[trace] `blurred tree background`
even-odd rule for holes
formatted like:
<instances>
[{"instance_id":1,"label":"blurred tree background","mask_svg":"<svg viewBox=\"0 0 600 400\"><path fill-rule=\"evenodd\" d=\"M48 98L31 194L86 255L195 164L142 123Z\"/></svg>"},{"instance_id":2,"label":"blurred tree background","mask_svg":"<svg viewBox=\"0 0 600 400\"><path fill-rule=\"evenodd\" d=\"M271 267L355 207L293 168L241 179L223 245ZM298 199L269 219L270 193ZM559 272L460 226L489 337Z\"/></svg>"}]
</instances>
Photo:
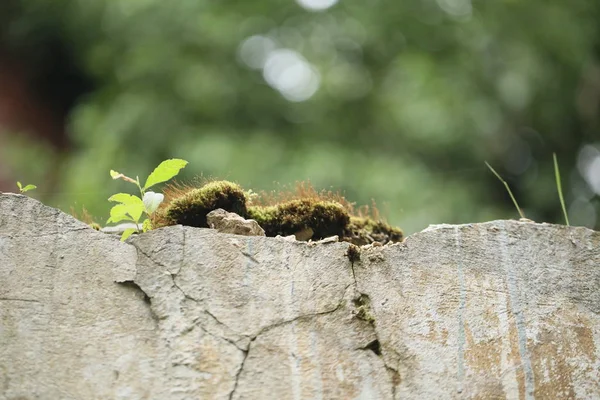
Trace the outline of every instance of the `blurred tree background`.
<instances>
[{"instance_id":1,"label":"blurred tree background","mask_svg":"<svg viewBox=\"0 0 600 400\"><path fill-rule=\"evenodd\" d=\"M588 0L546 1L407 0L403 1L313 0L208 1L204 0L3 0L0 9L0 99L0 161L3 190L12 190L16 180L40 186L31 196L63 209L86 207L103 224L111 207L106 199L117 191L134 189L109 178L109 169L144 178L164 158L182 158L191 162L180 177L185 180L200 175L230 179L258 192L308 178L316 188L341 190L350 200L363 204L375 199L386 220L411 233L434 223L462 223L518 217L503 186L483 164L486 159L508 181L527 216L537 221L563 223L553 172L552 152L558 155L571 224L600 227L600 2ZM21 79L31 105L5 89L15 85ZM16 122L15 107L20 103L22 118Z\"/></svg>"}]
</instances>

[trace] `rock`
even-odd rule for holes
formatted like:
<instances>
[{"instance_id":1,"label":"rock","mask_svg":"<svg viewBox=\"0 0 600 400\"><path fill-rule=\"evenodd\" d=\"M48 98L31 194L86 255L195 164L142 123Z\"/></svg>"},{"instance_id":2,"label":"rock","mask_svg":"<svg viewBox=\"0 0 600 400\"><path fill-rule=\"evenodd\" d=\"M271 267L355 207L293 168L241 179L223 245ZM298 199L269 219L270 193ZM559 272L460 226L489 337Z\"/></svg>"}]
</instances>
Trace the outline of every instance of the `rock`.
<instances>
[{"instance_id":1,"label":"rock","mask_svg":"<svg viewBox=\"0 0 600 400\"><path fill-rule=\"evenodd\" d=\"M113 226L106 226L101 228L100 231L101 231L108 234L115 234L122 235L125 230L130 229L137 229L142 226L139 226L134 223L123 223Z\"/></svg>"},{"instance_id":2,"label":"rock","mask_svg":"<svg viewBox=\"0 0 600 400\"><path fill-rule=\"evenodd\" d=\"M32 398L47 399L224 399L361 398L365 399L510 398L600 398L600 233L588 229L514 221L495 221L481 224L432 226L396 245L361 247L359 257L348 257L349 243L310 244L267 237L242 237L199 228L173 226L137 235L122 244L117 236L100 233L69 216L23 195L1 194L0 199L0 399Z\"/></svg>"},{"instance_id":3,"label":"rock","mask_svg":"<svg viewBox=\"0 0 600 400\"><path fill-rule=\"evenodd\" d=\"M325 244L330 243L334 243L339 242L339 237L338 235L334 235L317 241L310 241L306 244L309 246L313 246Z\"/></svg>"},{"instance_id":4,"label":"rock","mask_svg":"<svg viewBox=\"0 0 600 400\"><path fill-rule=\"evenodd\" d=\"M222 209L216 209L207 214L207 222L210 228L216 229L219 232L247 236L265 236L265 232L256 221L251 219L247 220L235 213L229 212Z\"/></svg>"},{"instance_id":5,"label":"rock","mask_svg":"<svg viewBox=\"0 0 600 400\"><path fill-rule=\"evenodd\" d=\"M170 397L166 361L169 353L157 331L158 324L142 291L133 283L137 268L137 252L135 247L120 242L119 237L99 232L70 216L26 196L13 194L0 194L0 399L140 399L149 394L154 398Z\"/></svg>"}]
</instances>

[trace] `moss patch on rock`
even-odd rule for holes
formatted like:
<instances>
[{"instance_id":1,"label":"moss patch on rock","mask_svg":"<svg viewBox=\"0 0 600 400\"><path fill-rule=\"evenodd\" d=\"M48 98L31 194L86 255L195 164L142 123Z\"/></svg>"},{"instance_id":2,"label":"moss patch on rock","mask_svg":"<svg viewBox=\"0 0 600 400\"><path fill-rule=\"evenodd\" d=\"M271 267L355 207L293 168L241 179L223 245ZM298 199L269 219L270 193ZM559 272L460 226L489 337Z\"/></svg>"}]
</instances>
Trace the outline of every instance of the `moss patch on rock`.
<instances>
[{"instance_id":1,"label":"moss patch on rock","mask_svg":"<svg viewBox=\"0 0 600 400\"><path fill-rule=\"evenodd\" d=\"M152 222L154 227L180 224L195 227L208 227L206 217L209 212L220 208L230 212L233 212L243 217L247 217L246 195L242 188L238 185L234 183L226 181L212 181L199 188L193 188L183 193L169 201L166 206L157 211L156 220Z\"/></svg>"},{"instance_id":2,"label":"moss patch on rock","mask_svg":"<svg viewBox=\"0 0 600 400\"><path fill-rule=\"evenodd\" d=\"M360 246L376 242L383 244L402 241L403 235L401 230L393 227L377 218L366 216L364 211L355 216L353 205L341 196L326 192L319 193L303 183L296 198L288 192L278 201L273 200L272 195L267 202L251 192L246 192L237 184L227 181L211 181L198 188L174 187L167 194L167 200L155 214L152 221L153 227L158 227L178 224L199 227L208 227L206 217L209 212L220 208L254 220L264 229L267 236L284 236L295 235L298 240L318 240L337 235L340 239Z\"/></svg>"},{"instance_id":3,"label":"moss patch on rock","mask_svg":"<svg viewBox=\"0 0 600 400\"><path fill-rule=\"evenodd\" d=\"M376 220L366 217L359 217L353 216L345 229L343 236L343 240L350 242L356 245L365 245L377 242L384 244L391 242L401 242L403 239L403 233L401 229L392 226L380 220Z\"/></svg>"},{"instance_id":4,"label":"moss patch on rock","mask_svg":"<svg viewBox=\"0 0 600 400\"><path fill-rule=\"evenodd\" d=\"M338 203L313 199L298 199L271 206L253 206L248 209L250 218L256 220L265 231L267 236L275 236L279 235L286 236L313 231L307 237L314 240L336 235L341 237L350 220L350 216L345 208Z\"/></svg>"}]
</instances>

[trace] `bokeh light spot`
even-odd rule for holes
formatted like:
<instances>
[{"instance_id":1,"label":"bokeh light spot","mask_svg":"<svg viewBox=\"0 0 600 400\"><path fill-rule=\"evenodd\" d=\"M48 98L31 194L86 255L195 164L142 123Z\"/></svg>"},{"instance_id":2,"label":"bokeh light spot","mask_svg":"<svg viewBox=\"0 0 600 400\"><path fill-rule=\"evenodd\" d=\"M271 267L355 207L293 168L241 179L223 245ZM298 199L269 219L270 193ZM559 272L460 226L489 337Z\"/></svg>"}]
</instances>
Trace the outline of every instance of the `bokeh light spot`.
<instances>
[{"instance_id":1,"label":"bokeh light spot","mask_svg":"<svg viewBox=\"0 0 600 400\"><path fill-rule=\"evenodd\" d=\"M521 74L515 71L510 71L501 76L497 83L499 93L504 102L516 110L520 110L528 105L531 97L531 92L529 82L527 78Z\"/></svg>"},{"instance_id":2,"label":"bokeh light spot","mask_svg":"<svg viewBox=\"0 0 600 400\"><path fill-rule=\"evenodd\" d=\"M339 0L296 0L299 5L308 10L313 11L320 11L325 10L331 7L336 4Z\"/></svg>"},{"instance_id":3,"label":"bokeh light spot","mask_svg":"<svg viewBox=\"0 0 600 400\"><path fill-rule=\"evenodd\" d=\"M590 145L584 145L580 151L578 156L577 165L580 173L592 190L598 195L600 195L600 151L597 147Z\"/></svg>"},{"instance_id":4,"label":"bokeh light spot","mask_svg":"<svg viewBox=\"0 0 600 400\"><path fill-rule=\"evenodd\" d=\"M439 7L448 14L454 17L467 17L471 16L472 12L472 7L471 0L437 0Z\"/></svg>"},{"instance_id":5,"label":"bokeh light spot","mask_svg":"<svg viewBox=\"0 0 600 400\"><path fill-rule=\"evenodd\" d=\"M276 89L287 99L291 101L304 101L310 98L318 90L320 83L320 77L315 68L302 57L298 52L288 49L279 49L270 53L265 63L263 73L264 78L269 85Z\"/></svg>"},{"instance_id":6,"label":"bokeh light spot","mask_svg":"<svg viewBox=\"0 0 600 400\"><path fill-rule=\"evenodd\" d=\"M263 68L269 54L276 48L276 44L271 38L260 35L255 35L250 37L249 37L242 42L238 49L238 55L242 62L252 69L261 69Z\"/></svg>"}]
</instances>

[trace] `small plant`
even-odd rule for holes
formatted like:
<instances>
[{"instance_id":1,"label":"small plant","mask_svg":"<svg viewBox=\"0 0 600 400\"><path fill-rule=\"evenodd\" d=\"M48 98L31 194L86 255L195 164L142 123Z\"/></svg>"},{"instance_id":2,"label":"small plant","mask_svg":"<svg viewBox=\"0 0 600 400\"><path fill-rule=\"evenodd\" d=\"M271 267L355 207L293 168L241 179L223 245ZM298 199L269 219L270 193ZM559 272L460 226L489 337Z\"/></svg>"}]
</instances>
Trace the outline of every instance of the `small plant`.
<instances>
[{"instance_id":1,"label":"small plant","mask_svg":"<svg viewBox=\"0 0 600 400\"><path fill-rule=\"evenodd\" d=\"M29 184L23 187L21 183L17 181L17 185L19 189L20 193L24 193L28 191L33 190L37 188L37 186L32 184Z\"/></svg>"},{"instance_id":2,"label":"small plant","mask_svg":"<svg viewBox=\"0 0 600 400\"><path fill-rule=\"evenodd\" d=\"M92 216L85 207L82 207L82 209L81 214L77 212L74 206L71 206L70 211L71 211L71 215L76 219L81 221L85 223L93 229L99 231L103 228L99 225L99 224L95 222Z\"/></svg>"},{"instance_id":3,"label":"small plant","mask_svg":"<svg viewBox=\"0 0 600 400\"><path fill-rule=\"evenodd\" d=\"M518 211L521 218L525 218L525 217L515 198L512 193L508 184L491 166L491 165L486 162L488 161L485 161L486 166L490 169L495 176L503 183L517 210Z\"/></svg>"},{"instance_id":4,"label":"small plant","mask_svg":"<svg viewBox=\"0 0 600 400\"><path fill-rule=\"evenodd\" d=\"M181 169L187 165L187 161L179 159L171 159L162 162L147 178L144 186L141 186L139 178L133 179L113 170L109 171L112 179L121 179L136 184L140 191L140 196L131 195L126 193L118 193L110 197L108 201L120 203L113 206L110 212L110 217L107 223L116 223L122 221L129 221L136 224L136 228L129 228L124 231L120 240L125 240L134 233L145 232L152 229L151 216L157 209L164 199L164 195L147 190L156 184L168 181L177 175ZM140 220L143 214L147 216L141 223L140 229Z\"/></svg>"},{"instance_id":5,"label":"small plant","mask_svg":"<svg viewBox=\"0 0 600 400\"><path fill-rule=\"evenodd\" d=\"M556 153L553 153L554 168L555 172L556 184L560 202L561 204L567 227L568 226L570 226L563 195L560 174L557 159Z\"/></svg>"}]
</instances>

